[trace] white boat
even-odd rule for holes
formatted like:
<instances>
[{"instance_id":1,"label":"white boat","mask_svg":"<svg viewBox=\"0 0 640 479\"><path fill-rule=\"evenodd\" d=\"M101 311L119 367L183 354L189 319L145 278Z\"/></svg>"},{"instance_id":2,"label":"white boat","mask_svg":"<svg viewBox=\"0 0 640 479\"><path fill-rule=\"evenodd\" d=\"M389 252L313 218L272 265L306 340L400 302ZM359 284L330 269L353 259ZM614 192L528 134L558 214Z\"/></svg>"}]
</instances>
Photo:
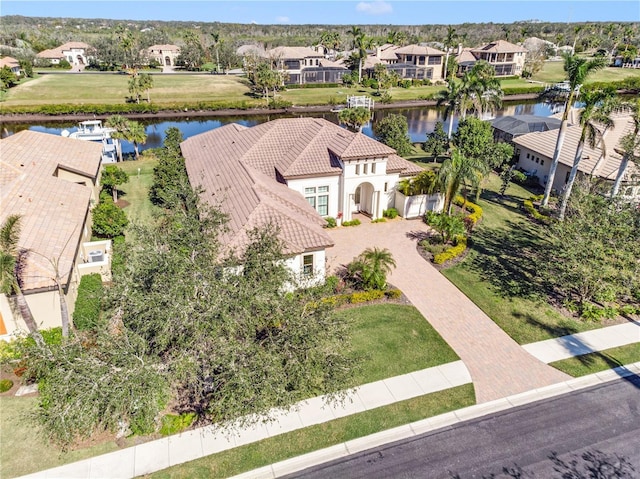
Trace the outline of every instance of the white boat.
<instances>
[{"instance_id":1,"label":"white boat","mask_svg":"<svg viewBox=\"0 0 640 479\"><path fill-rule=\"evenodd\" d=\"M61 133L62 136L80 140L99 142L103 143L102 163L116 163L118 159L117 151L118 149L118 140L110 136L116 130L112 128L104 127L101 120L87 120L79 123L77 131L71 132L64 130Z\"/></svg>"}]
</instances>

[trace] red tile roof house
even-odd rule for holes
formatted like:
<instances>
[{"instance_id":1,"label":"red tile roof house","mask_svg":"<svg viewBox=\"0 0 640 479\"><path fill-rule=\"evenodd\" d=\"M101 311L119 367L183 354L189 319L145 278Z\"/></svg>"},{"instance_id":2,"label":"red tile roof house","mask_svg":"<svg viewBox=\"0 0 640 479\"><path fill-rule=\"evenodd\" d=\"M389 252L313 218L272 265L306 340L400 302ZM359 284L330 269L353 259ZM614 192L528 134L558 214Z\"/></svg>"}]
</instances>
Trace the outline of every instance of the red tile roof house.
<instances>
[{"instance_id":1,"label":"red tile roof house","mask_svg":"<svg viewBox=\"0 0 640 479\"><path fill-rule=\"evenodd\" d=\"M294 272L313 276L320 282L325 276L325 249L334 244L323 227L327 222L322 218L342 216L345 221L352 219L353 213L360 211L379 219L383 210L394 206L396 185L402 177L411 177L423 170L418 166L396 155L394 150L360 133L352 133L324 119L301 118L275 120L249 128L234 123L190 138L181 144L191 185L205 188L201 198L229 215L229 232L221 239L230 248L241 248L247 241L247 231L272 223L279 227L286 254L290 255L289 264Z\"/></svg>"},{"instance_id":2,"label":"red tile roof house","mask_svg":"<svg viewBox=\"0 0 640 479\"><path fill-rule=\"evenodd\" d=\"M68 42L54 49L45 50L37 54L36 57L41 59L48 60L52 64L59 64L61 59L65 59L72 65L86 65L90 57L89 52L92 48L91 46L83 42Z\"/></svg>"},{"instance_id":3,"label":"red tile roof house","mask_svg":"<svg viewBox=\"0 0 640 479\"><path fill-rule=\"evenodd\" d=\"M0 58L0 69L5 67L5 66L9 68L16 76L21 76L21 71L20 64L18 60L14 58L8 56Z\"/></svg>"},{"instance_id":4,"label":"red tile roof house","mask_svg":"<svg viewBox=\"0 0 640 479\"><path fill-rule=\"evenodd\" d=\"M148 57L156 60L160 65L167 66L175 66L176 60L180 54L180 47L175 45L169 44L158 44L150 46L146 49L145 53Z\"/></svg>"},{"instance_id":5,"label":"red tile roof house","mask_svg":"<svg viewBox=\"0 0 640 479\"><path fill-rule=\"evenodd\" d=\"M521 76L524 67L527 51L524 47L510 43L504 40L498 40L477 48L465 48L459 47L456 57L458 65L458 74L461 75L473 67L476 62L483 59L496 68L496 77L507 76Z\"/></svg>"},{"instance_id":6,"label":"red tile roof house","mask_svg":"<svg viewBox=\"0 0 640 479\"><path fill-rule=\"evenodd\" d=\"M21 215L21 233L18 245L24 253L20 279L21 288L40 328L49 328L61 325L59 298L54 278L55 272L50 260L59 261L59 272L70 314L74 308L79 278L87 273L100 273L105 281L110 279L110 241L91 242L91 207L98 199L102 145L48 134L25 130L0 141L0 225L12 214ZM0 339L9 339L12 333L28 330L21 317L13 306L13 299L0 294Z\"/></svg>"},{"instance_id":7,"label":"red tile roof house","mask_svg":"<svg viewBox=\"0 0 640 479\"><path fill-rule=\"evenodd\" d=\"M613 116L615 127L606 130L604 134L605 153L599 145L592 149L587 143L584 148L578 169L579 175L587 175L599 178L612 185L617 176L622 158L619 148L621 138L633 131L633 122L629 113L622 112ZM559 130L555 129L550 131L534 132L519 136L513 139L518 159L517 165L532 175L539 178L541 187L547 184L549 170L554 153ZM577 122L576 110L572 110L573 124L567 127L566 134L554 179L553 188L556 192L562 192L568 180L573 163L582 128ZM624 197L634 201L640 201L640 169L630 161L625 172L620 192Z\"/></svg>"}]
</instances>

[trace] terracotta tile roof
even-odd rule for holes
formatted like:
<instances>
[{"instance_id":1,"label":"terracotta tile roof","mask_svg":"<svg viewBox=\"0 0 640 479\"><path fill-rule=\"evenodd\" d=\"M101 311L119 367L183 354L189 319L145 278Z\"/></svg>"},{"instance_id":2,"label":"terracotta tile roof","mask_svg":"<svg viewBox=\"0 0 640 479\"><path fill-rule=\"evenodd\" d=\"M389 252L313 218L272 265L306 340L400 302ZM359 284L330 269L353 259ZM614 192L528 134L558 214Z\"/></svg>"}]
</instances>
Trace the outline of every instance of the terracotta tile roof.
<instances>
[{"instance_id":1,"label":"terracotta tile roof","mask_svg":"<svg viewBox=\"0 0 640 479\"><path fill-rule=\"evenodd\" d=\"M413 44L398 48L395 50L395 54L415 55L436 56L444 56L446 53L440 50L431 47Z\"/></svg>"},{"instance_id":2,"label":"terracotta tile roof","mask_svg":"<svg viewBox=\"0 0 640 479\"><path fill-rule=\"evenodd\" d=\"M35 55L40 58L60 58L65 56L63 52L68 51L72 49L84 49L86 50L91 48L91 46L83 42L68 42L58 47L53 49L44 50Z\"/></svg>"},{"instance_id":3,"label":"terracotta tile roof","mask_svg":"<svg viewBox=\"0 0 640 479\"><path fill-rule=\"evenodd\" d=\"M153 45L147 48L148 52L157 51L169 51L178 52L180 51L180 47L176 45L168 44L156 44L158 45Z\"/></svg>"},{"instance_id":4,"label":"terracotta tile roof","mask_svg":"<svg viewBox=\"0 0 640 479\"><path fill-rule=\"evenodd\" d=\"M19 62L17 59L10 57L6 56L1 58L0 59L0 68L4 68L2 67L7 66L10 68L19 67Z\"/></svg>"},{"instance_id":5,"label":"terracotta tile roof","mask_svg":"<svg viewBox=\"0 0 640 479\"><path fill-rule=\"evenodd\" d=\"M523 52L527 52L527 50L523 47L509 42L504 40L498 40L472 50L474 52L483 52L500 53Z\"/></svg>"},{"instance_id":6,"label":"terracotta tile roof","mask_svg":"<svg viewBox=\"0 0 640 479\"><path fill-rule=\"evenodd\" d=\"M601 147L591 148L585 143L582 159L578 168L582 172L595 175L599 177L612 180L616 177L621 161L621 155L615 151L622 137L633 131L633 122L628 114L622 114L614 117L615 127L606 131L604 138L606 149L606 156L601 162L597 161L601 158L602 152ZM559 130L529 133L513 139L514 143L552 159ZM566 130L566 134L560 157L559 162L570 167L573 165L574 157L581 134L581 127L577 125L569 125ZM640 174L637 167L631 164L627 168L626 177L635 174Z\"/></svg>"},{"instance_id":7,"label":"terracotta tile roof","mask_svg":"<svg viewBox=\"0 0 640 479\"><path fill-rule=\"evenodd\" d=\"M91 195L91 186L100 166L102 145L37 132L23 131L0 141L0 224L11 214L22 215L19 247L27 251L21 276L22 287L25 293L42 288L53 288L55 284L52 278L54 274L50 260L59 260L59 270L64 284L68 281L88 213ZM59 166L84 174L91 179L87 187L54 176Z\"/></svg>"},{"instance_id":8,"label":"terracotta tile roof","mask_svg":"<svg viewBox=\"0 0 640 479\"><path fill-rule=\"evenodd\" d=\"M280 227L287 251L292 254L329 246L333 244L322 228L325 222L300 194L279 183L277 179L338 175L342 172L339 160L388 157L388 170L405 175L414 175L422 170L415 165L397 156L394 150L360 133L352 133L324 119L308 118L274 120L249 128L236 124L231 124L191 137L181 144L190 180L195 185L204 187L203 199L220 208L229 215L229 232L222 237L228 246L241 247L246 243L246 232L257 226L262 226L271 221Z\"/></svg>"},{"instance_id":9,"label":"terracotta tile roof","mask_svg":"<svg viewBox=\"0 0 640 479\"><path fill-rule=\"evenodd\" d=\"M324 55L308 47L298 47L280 46L267 51L267 56L272 58L291 59L301 59L305 58L312 57L324 58Z\"/></svg>"},{"instance_id":10,"label":"terracotta tile roof","mask_svg":"<svg viewBox=\"0 0 640 479\"><path fill-rule=\"evenodd\" d=\"M456 55L456 59L458 63L458 64L465 63L474 63L478 60L477 59L469 48L464 48L460 53Z\"/></svg>"}]
</instances>

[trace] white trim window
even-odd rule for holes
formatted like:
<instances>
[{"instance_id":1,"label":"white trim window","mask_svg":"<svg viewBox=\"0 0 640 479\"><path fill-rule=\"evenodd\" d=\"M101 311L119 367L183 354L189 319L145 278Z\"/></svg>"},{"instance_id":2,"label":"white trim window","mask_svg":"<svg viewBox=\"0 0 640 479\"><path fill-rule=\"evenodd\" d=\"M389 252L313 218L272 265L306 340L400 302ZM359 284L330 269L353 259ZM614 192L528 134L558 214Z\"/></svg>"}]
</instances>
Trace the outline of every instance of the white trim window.
<instances>
[{"instance_id":1,"label":"white trim window","mask_svg":"<svg viewBox=\"0 0 640 479\"><path fill-rule=\"evenodd\" d=\"M306 277L312 276L314 272L314 255L312 254L302 255L302 275Z\"/></svg>"},{"instance_id":2,"label":"white trim window","mask_svg":"<svg viewBox=\"0 0 640 479\"><path fill-rule=\"evenodd\" d=\"M305 198L310 205L322 216L328 216L329 196L329 186L320 186L318 187L309 187L305 188Z\"/></svg>"}]
</instances>

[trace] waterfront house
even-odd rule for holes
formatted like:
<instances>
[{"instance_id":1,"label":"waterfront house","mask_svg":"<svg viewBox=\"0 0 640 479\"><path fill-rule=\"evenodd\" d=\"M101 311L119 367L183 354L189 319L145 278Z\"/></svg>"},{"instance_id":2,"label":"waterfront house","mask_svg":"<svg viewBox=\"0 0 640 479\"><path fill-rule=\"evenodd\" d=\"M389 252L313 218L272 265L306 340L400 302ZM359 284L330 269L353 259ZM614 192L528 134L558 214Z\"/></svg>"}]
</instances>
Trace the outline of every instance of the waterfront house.
<instances>
[{"instance_id":1,"label":"waterfront house","mask_svg":"<svg viewBox=\"0 0 640 479\"><path fill-rule=\"evenodd\" d=\"M521 76L525 62L527 50L523 46L516 45L504 40L497 40L477 48L463 48L459 46L456 57L458 65L458 74L461 75L473 67L477 61L482 60L486 61L495 68L497 77L512 76Z\"/></svg>"},{"instance_id":2,"label":"waterfront house","mask_svg":"<svg viewBox=\"0 0 640 479\"><path fill-rule=\"evenodd\" d=\"M246 244L248 231L272 222L279 227L291 269L302 274L313 273L318 278L324 278L325 250L333 244L323 228L327 217L340 218L344 221L351 220L354 214L360 212L374 219L381 217L384 210L395 206L395 190L401 178L413 176L422 171L420 167L398 156L393 149L360 133L352 133L324 119L298 118L275 120L249 128L238 124L231 124L192 137L180 144L192 187L203 187L202 199L229 215L228 232L221 238L228 248L237 249Z\"/></svg>"}]
</instances>

